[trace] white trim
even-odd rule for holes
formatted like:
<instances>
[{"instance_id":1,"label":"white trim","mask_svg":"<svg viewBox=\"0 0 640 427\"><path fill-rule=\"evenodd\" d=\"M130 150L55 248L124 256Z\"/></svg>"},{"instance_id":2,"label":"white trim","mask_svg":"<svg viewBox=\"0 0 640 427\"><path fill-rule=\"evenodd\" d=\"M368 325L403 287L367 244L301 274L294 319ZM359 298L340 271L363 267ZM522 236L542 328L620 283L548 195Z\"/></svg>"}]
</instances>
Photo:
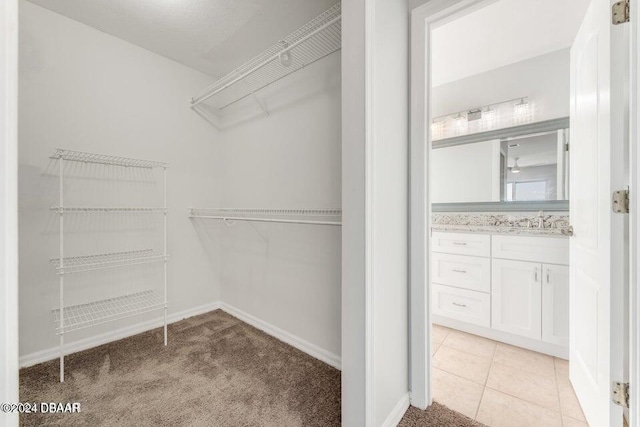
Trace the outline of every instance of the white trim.
<instances>
[{"instance_id":1,"label":"white trim","mask_svg":"<svg viewBox=\"0 0 640 427\"><path fill-rule=\"evenodd\" d=\"M640 129L640 107L638 103L640 99L640 64L638 58L638 49L640 49L640 10L636 3L631 6L630 33L630 88L629 92L630 120L630 159L629 170L631 200L629 226L629 258L630 262L629 301L629 380L631 385L630 402L627 420L630 427L640 427L640 395L637 391L640 384L640 277L638 270L640 263L640 218L638 214L640 207L640 201L637 196L640 192Z\"/></svg>"},{"instance_id":2,"label":"white trim","mask_svg":"<svg viewBox=\"0 0 640 427\"><path fill-rule=\"evenodd\" d=\"M429 93L431 78L429 47L429 35L432 28L462 14L490 4L497 0L432 0L411 11L411 57L410 168L410 353L410 378L411 404L423 410L432 402L430 378L431 357L430 330L429 278L430 212L428 174L429 152L429 130L428 123L432 120L429 105Z\"/></svg>"},{"instance_id":3,"label":"white trim","mask_svg":"<svg viewBox=\"0 0 640 427\"><path fill-rule=\"evenodd\" d=\"M373 426L375 422L375 362L374 358L375 352L374 340L375 322L374 310L375 306L374 290L375 266L374 259L375 229L374 224L375 200L374 196L375 182L375 142L376 138L375 125L375 110L374 106L375 94L374 88L375 78L375 0L369 0L364 2L365 16L365 34L364 38L365 64L365 137L364 145L365 161L365 234L364 238L365 250L365 357L365 414L364 426Z\"/></svg>"},{"instance_id":4,"label":"white trim","mask_svg":"<svg viewBox=\"0 0 640 427\"><path fill-rule=\"evenodd\" d=\"M167 323L169 324L219 309L256 328L276 338L337 369L341 370L341 357L303 339L254 316L223 302L218 301L167 315ZM66 343L64 347L64 354L66 355L85 350L104 344L125 338L157 328L162 327L164 323L163 316L158 318L122 328L82 340ZM28 354L20 357L20 367L26 367L47 361L55 359L59 356L59 346Z\"/></svg>"},{"instance_id":5,"label":"white trim","mask_svg":"<svg viewBox=\"0 0 640 427\"><path fill-rule=\"evenodd\" d=\"M125 338L164 326L164 316L158 318L122 328L81 340L65 343L63 350L65 355L85 350L104 344ZM27 367L36 364L55 359L59 356L60 348L57 346L48 349L28 354L20 357L20 367ZM215 302L167 315L167 323L174 323L185 319L191 317L210 312L221 308L221 302Z\"/></svg>"},{"instance_id":6,"label":"white trim","mask_svg":"<svg viewBox=\"0 0 640 427\"><path fill-rule=\"evenodd\" d=\"M337 369L341 370L341 360L340 356L334 354L282 329L226 303L221 302L220 307L223 311L256 328L274 337L283 342L292 346L317 359Z\"/></svg>"},{"instance_id":7,"label":"white trim","mask_svg":"<svg viewBox=\"0 0 640 427\"><path fill-rule=\"evenodd\" d=\"M0 402L17 402L19 398L18 387L18 257L17 178L17 113L18 69L18 0L5 0L0 3L0 170ZM18 414L0 412L0 426L18 426Z\"/></svg>"},{"instance_id":8,"label":"white trim","mask_svg":"<svg viewBox=\"0 0 640 427\"><path fill-rule=\"evenodd\" d=\"M407 393L402 396L398 402L389 414L385 421L382 423L381 427L396 427L402 419L410 405L410 395L411 394Z\"/></svg>"}]
</instances>

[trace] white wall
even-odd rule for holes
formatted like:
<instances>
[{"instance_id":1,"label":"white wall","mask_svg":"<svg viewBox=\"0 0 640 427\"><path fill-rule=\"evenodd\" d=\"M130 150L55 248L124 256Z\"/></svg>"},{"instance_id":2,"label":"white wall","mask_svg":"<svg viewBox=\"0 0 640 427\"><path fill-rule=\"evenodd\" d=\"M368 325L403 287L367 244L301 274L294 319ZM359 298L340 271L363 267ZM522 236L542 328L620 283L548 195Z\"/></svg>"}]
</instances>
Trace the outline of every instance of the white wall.
<instances>
[{"instance_id":1,"label":"white wall","mask_svg":"<svg viewBox=\"0 0 640 427\"><path fill-rule=\"evenodd\" d=\"M365 8L368 0L352 0L342 5L342 92L342 201L343 215L342 238L342 369L341 397L342 403L342 425L347 426L366 426L367 405L372 403L367 389L370 370L367 357L369 339L367 317L369 303L367 285L367 255L366 249L367 237L367 172L366 156L367 150L367 136L366 123L367 103L366 64L365 42L367 38L365 18Z\"/></svg>"},{"instance_id":2,"label":"white wall","mask_svg":"<svg viewBox=\"0 0 640 427\"><path fill-rule=\"evenodd\" d=\"M0 231L0 402L18 402L18 266L17 251L18 245L17 222L17 113L18 21L18 2L13 0L0 2L0 78ZM18 413L2 413L0 415L0 425L9 426L18 426Z\"/></svg>"},{"instance_id":3,"label":"white wall","mask_svg":"<svg viewBox=\"0 0 640 427\"><path fill-rule=\"evenodd\" d=\"M343 278L343 424L351 426L370 426L395 425L408 405L408 360L407 255L408 128L408 12L406 3L381 0L365 0L346 4L343 10L343 207L344 211L343 228L344 239L343 252L344 273Z\"/></svg>"},{"instance_id":4,"label":"white wall","mask_svg":"<svg viewBox=\"0 0 640 427\"><path fill-rule=\"evenodd\" d=\"M49 311L58 303L58 279L48 259L58 256L58 217L48 209L57 204L58 180L57 163L48 158L55 147L165 161L170 161L168 194L169 202L169 314L219 300L217 243L204 230L195 228L187 216L186 207L214 205L219 201L219 182L212 177L220 159L214 142L218 134L187 107L189 97L211 82L211 78L165 58L24 1L20 5L20 154L19 158L20 196L20 352L22 356L57 346L57 340ZM75 163L64 169L70 178L65 190L70 205L114 204L133 205L161 204L158 175L153 176L144 171ZM67 220L68 256L103 250L130 250L152 242L157 249L161 222L136 215L113 216L94 215ZM143 289L147 286L161 287L160 264L108 270L69 276L66 303L76 303ZM65 340L73 341L159 316L160 312L69 334Z\"/></svg>"},{"instance_id":5,"label":"white wall","mask_svg":"<svg viewBox=\"0 0 640 427\"><path fill-rule=\"evenodd\" d=\"M371 174L373 215L372 256L373 317L374 425L387 425L389 416L399 404L408 404L408 229L408 84L409 16L406 2L376 1L373 5L375 18L372 37L373 47L372 94L372 125L373 167Z\"/></svg>"},{"instance_id":6,"label":"white wall","mask_svg":"<svg viewBox=\"0 0 640 427\"><path fill-rule=\"evenodd\" d=\"M254 117L222 131L219 146L222 161L216 178L221 184L221 207L268 208L341 208L341 130L340 79L341 59L339 53L335 53L271 86L258 94L260 100L269 110L269 116ZM220 221L211 226L221 238L221 263L222 301L306 341L339 359L341 350L341 228L334 226L283 224L239 223L229 228ZM248 97L226 114L233 116L256 102Z\"/></svg>"},{"instance_id":7,"label":"white wall","mask_svg":"<svg viewBox=\"0 0 640 427\"><path fill-rule=\"evenodd\" d=\"M431 179L431 202L435 203L500 201L500 140L496 140L434 149L431 153L430 173Z\"/></svg>"},{"instance_id":8,"label":"white wall","mask_svg":"<svg viewBox=\"0 0 640 427\"><path fill-rule=\"evenodd\" d=\"M535 121L541 121L555 118L568 117L569 113L569 49L563 49L456 81L433 88L433 118L486 105L523 97L527 96L534 109ZM438 61L437 56L433 61Z\"/></svg>"}]
</instances>

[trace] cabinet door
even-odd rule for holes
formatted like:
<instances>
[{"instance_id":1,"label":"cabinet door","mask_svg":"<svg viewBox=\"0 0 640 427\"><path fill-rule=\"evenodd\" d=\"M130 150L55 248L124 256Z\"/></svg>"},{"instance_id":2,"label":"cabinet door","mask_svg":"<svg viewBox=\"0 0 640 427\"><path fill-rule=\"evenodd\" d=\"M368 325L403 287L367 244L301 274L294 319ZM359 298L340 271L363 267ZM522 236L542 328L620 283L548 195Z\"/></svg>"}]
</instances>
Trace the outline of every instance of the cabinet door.
<instances>
[{"instance_id":1,"label":"cabinet door","mask_svg":"<svg viewBox=\"0 0 640 427\"><path fill-rule=\"evenodd\" d=\"M506 260L492 259L492 327L495 329L535 339L541 339L541 283L542 275L540 263Z\"/></svg>"},{"instance_id":2,"label":"cabinet door","mask_svg":"<svg viewBox=\"0 0 640 427\"><path fill-rule=\"evenodd\" d=\"M542 264L542 338L544 341L565 346L569 345L569 267L556 265Z\"/></svg>"}]
</instances>

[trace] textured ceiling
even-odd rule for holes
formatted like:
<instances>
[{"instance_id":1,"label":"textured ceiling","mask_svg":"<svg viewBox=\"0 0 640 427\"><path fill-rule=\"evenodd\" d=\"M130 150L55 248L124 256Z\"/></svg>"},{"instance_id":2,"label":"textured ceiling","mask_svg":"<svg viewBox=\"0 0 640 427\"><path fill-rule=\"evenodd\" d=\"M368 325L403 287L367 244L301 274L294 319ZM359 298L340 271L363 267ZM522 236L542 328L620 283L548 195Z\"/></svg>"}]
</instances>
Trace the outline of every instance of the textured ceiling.
<instances>
[{"instance_id":1,"label":"textured ceiling","mask_svg":"<svg viewBox=\"0 0 640 427\"><path fill-rule=\"evenodd\" d=\"M31 2L188 66L215 77L220 77L287 35L336 3L336 0L30 0Z\"/></svg>"}]
</instances>

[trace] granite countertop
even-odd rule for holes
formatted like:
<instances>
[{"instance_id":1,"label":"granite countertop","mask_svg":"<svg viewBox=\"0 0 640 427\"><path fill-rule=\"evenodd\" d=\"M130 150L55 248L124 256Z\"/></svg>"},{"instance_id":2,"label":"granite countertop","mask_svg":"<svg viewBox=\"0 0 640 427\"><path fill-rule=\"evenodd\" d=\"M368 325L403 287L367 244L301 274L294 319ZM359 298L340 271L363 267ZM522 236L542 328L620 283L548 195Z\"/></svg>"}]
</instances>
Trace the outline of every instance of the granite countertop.
<instances>
[{"instance_id":1,"label":"granite countertop","mask_svg":"<svg viewBox=\"0 0 640 427\"><path fill-rule=\"evenodd\" d=\"M542 229L536 228L530 228L518 226L515 227L502 225L497 226L493 225L470 225L448 224L432 224L432 231L445 232L459 232L472 233L495 234L515 235L536 236L567 238L568 236L562 234L563 228L546 228Z\"/></svg>"}]
</instances>

